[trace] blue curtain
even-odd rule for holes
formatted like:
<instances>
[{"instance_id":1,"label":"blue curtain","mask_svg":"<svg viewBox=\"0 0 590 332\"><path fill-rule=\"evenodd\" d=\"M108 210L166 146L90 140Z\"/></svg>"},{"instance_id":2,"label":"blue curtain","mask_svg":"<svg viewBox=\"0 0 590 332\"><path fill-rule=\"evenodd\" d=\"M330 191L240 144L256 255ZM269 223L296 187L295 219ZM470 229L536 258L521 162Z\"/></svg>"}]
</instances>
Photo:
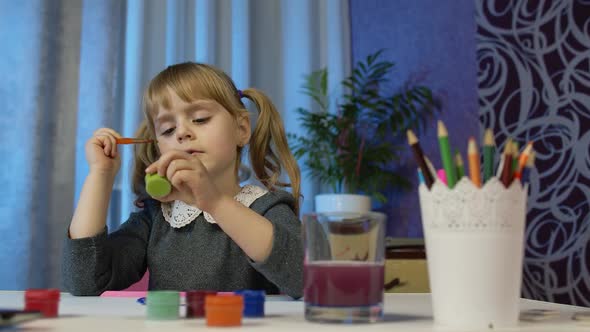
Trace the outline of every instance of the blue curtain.
<instances>
[{"instance_id":1,"label":"blue curtain","mask_svg":"<svg viewBox=\"0 0 590 332\"><path fill-rule=\"evenodd\" d=\"M268 93L282 113L288 132L300 132L294 110L298 107L312 107L311 101L299 92L304 75L329 63L332 74L330 84L340 81L349 67L348 2L337 0L312 1L220 0L84 0L22 1L0 0L0 50L4 57L0 64L0 93L2 141L1 147L7 168L3 173L0 229L6 235L0 243L0 289L23 289L29 287L59 287L61 248L87 169L83 145L96 129L103 126L112 127L127 136L133 135L142 117L140 103L142 91L150 78L170 64L189 60L209 63L226 70L240 88L257 87ZM122 167L113 190L108 221L109 229L116 228L133 209L130 185L131 148L124 146ZM318 186L304 176L302 213L310 212Z\"/></svg>"}]
</instances>

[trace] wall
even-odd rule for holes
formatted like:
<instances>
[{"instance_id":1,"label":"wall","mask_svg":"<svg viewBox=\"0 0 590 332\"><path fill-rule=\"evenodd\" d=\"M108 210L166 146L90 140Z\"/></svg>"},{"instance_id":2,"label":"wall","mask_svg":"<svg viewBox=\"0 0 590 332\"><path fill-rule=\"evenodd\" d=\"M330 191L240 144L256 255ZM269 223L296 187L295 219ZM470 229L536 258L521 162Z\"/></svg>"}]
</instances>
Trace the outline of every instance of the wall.
<instances>
[{"instance_id":1,"label":"wall","mask_svg":"<svg viewBox=\"0 0 590 332\"><path fill-rule=\"evenodd\" d=\"M431 88L443 102L444 107L439 119L443 120L449 131L451 144L465 153L468 136L479 136L478 112L476 48L475 39L476 25L473 17L474 7L473 0L447 1L427 0L413 1L350 0L351 26L351 44L353 63L380 49L385 49L385 58L397 64L391 79L391 88L395 89L409 79L414 80ZM422 237L417 192L400 193L393 190L388 193L388 203L377 208L388 214L388 236ZM435 165L442 165L436 138L436 123L433 121L424 134L419 137L425 153ZM416 165L408 147L402 158L403 162L399 166L417 186Z\"/></svg>"},{"instance_id":2,"label":"wall","mask_svg":"<svg viewBox=\"0 0 590 332\"><path fill-rule=\"evenodd\" d=\"M450 1L423 0L414 2L404 1L350 0L352 57L354 62L381 48L387 48L387 58L397 63L396 75L392 79L393 88L413 75L419 75L424 82L443 97L444 107L441 117L449 129L452 142L464 152L466 139L472 135L480 138L482 128L493 127L497 146L502 149L507 137L517 140L521 146L533 139L537 153L536 168L531 174L526 233L527 241L523 274L523 295L528 298L590 306L590 222L588 216L590 208L590 4L586 1L496 1L472 0ZM390 202L378 208L388 214L388 236L422 237L416 190L403 194L392 190L389 194ZM425 152L440 166L434 124L421 139ZM415 164L408 152L407 161L399 166L406 169L409 177L415 178Z\"/></svg>"},{"instance_id":3,"label":"wall","mask_svg":"<svg viewBox=\"0 0 590 332\"><path fill-rule=\"evenodd\" d=\"M524 297L590 306L590 228L588 213L590 206L590 77L589 73L590 51L590 3L581 1L563 1L533 2L520 0L511 2L499 1L476 1L478 79L479 83L480 119L485 126L494 128L497 142L502 145L508 136L523 144L532 140L537 154L535 169L531 175L528 205L523 290Z\"/></svg>"}]
</instances>

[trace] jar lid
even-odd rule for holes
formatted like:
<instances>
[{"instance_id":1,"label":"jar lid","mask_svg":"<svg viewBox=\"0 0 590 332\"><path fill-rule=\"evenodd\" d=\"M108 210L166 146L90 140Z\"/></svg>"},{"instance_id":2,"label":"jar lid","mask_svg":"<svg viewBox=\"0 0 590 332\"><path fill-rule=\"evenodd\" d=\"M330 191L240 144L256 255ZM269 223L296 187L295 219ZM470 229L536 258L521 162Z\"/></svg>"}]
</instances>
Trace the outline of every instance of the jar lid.
<instances>
[{"instance_id":1,"label":"jar lid","mask_svg":"<svg viewBox=\"0 0 590 332\"><path fill-rule=\"evenodd\" d=\"M60 299L60 290L58 289L52 288L54 289L27 289L25 292L25 300L35 300L39 301L58 300Z\"/></svg>"},{"instance_id":2,"label":"jar lid","mask_svg":"<svg viewBox=\"0 0 590 332\"><path fill-rule=\"evenodd\" d=\"M217 293L216 291L204 290L195 290L191 291L187 291L186 294L186 301L189 302L193 302L202 301L204 302L206 296L209 295L216 295Z\"/></svg>"},{"instance_id":3,"label":"jar lid","mask_svg":"<svg viewBox=\"0 0 590 332\"><path fill-rule=\"evenodd\" d=\"M244 297L244 301L246 302L257 301L264 301L265 299L265 291L263 290L239 290L241 291L236 291L235 294L241 295Z\"/></svg>"},{"instance_id":4,"label":"jar lid","mask_svg":"<svg viewBox=\"0 0 590 332\"><path fill-rule=\"evenodd\" d=\"M170 182L165 177L161 176L157 173L151 174L146 174L145 179L146 192L153 197L162 197L168 195L171 191L172 187Z\"/></svg>"},{"instance_id":5,"label":"jar lid","mask_svg":"<svg viewBox=\"0 0 590 332\"><path fill-rule=\"evenodd\" d=\"M242 308L244 301L242 295L230 294L220 294L216 295L210 295L206 296L205 303L206 307L210 305L234 306L237 308Z\"/></svg>"},{"instance_id":6,"label":"jar lid","mask_svg":"<svg viewBox=\"0 0 590 332\"><path fill-rule=\"evenodd\" d=\"M178 291L149 291L147 295L147 302L148 306L157 305L169 305L180 306L180 296Z\"/></svg>"},{"instance_id":7,"label":"jar lid","mask_svg":"<svg viewBox=\"0 0 590 332\"><path fill-rule=\"evenodd\" d=\"M236 326L241 325L241 321L243 313L243 298L241 295L231 294L220 294L216 295L207 295L205 301L205 310L208 326Z\"/></svg>"}]
</instances>

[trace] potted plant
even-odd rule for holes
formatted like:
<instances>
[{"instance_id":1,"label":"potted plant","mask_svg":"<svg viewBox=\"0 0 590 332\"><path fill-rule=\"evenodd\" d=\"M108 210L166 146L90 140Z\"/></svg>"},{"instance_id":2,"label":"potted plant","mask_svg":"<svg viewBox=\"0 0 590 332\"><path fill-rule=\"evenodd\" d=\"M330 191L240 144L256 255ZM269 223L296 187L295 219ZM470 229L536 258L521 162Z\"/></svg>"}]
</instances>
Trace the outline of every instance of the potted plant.
<instances>
[{"instance_id":1,"label":"potted plant","mask_svg":"<svg viewBox=\"0 0 590 332\"><path fill-rule=\"evenodd\" d=\"M407 151L405 136L406 130L411 128L419 132L440 107L429 88L412 83L407 83L397 91L384 91L384 85L394 67L394 63L380 59L381 50L356 63L350 76L341 82L346 92L338 100L336 114L329 112L327 88L327 68L313 72L307 76L302 91L314 100L318 107L317 111L301 108L297 109L305 133L300 135L289 133L289 142L296 158L307 157L304 161L305 169L311 177L331 187L335 195L316 195L316 211L340 210L367 211L371 209L370 196L383 203L386 199L382 191L389 187L408 189L411 182L395 168L400 160L400 151ZM335 205L331 207L323 207L324 203Z\"/></svg>"}]
</instances>

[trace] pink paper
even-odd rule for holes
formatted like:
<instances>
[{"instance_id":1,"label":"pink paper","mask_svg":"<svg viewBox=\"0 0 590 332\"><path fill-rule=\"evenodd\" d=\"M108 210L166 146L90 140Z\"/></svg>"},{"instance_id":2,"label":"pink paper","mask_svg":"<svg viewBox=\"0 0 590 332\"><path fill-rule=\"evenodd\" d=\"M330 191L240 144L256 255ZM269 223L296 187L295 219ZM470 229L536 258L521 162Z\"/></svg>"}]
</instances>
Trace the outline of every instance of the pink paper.
<instances>
[{"instance_id":1,"label":"pink paper","mask_svg":"<svg viewBox=\"0 0 590 332\"><path fill-rule=\"evenodd\" d=\"M99 296L102 297L131 297L136 298L143 297L147 296L147 291L105 291Z\"/></svg>"}]
</instances>

